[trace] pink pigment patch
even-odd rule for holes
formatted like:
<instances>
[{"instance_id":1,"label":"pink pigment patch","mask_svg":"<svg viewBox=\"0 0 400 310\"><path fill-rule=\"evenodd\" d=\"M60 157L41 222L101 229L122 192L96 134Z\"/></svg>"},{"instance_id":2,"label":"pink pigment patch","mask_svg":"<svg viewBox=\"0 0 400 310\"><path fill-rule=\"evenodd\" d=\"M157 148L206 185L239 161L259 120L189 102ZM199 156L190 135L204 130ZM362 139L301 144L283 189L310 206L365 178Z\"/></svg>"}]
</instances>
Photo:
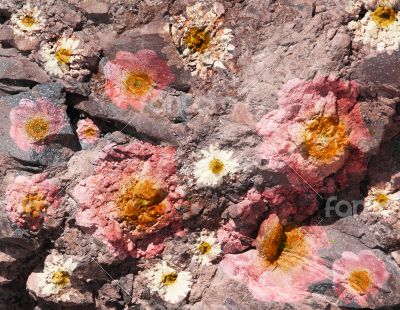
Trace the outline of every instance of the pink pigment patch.
<instances>
[{"instance_id":1,"label":"pink pigment patch","mask_svg":"<svg viewBox=\"0 0 400 310\"><path fill-rule=\"evenodd\" d=\"M78 121L77 126L77 130L76 130L80 143L84 146L89 146L94 144L99 140L100 136L100 130L92 120L88 118L84 119L82 119Z\"/></svg>"},{"instance_id":2,"label":"pink pigment patch","mask_svg":"<svg viewBox=\"0 0 400 310\"><path fill-rule=\"evenodd\" d=\"M333 274L333 280L335 287L336 293L340 299L346 303L350 303L355 302L362 307L368 307L368 300L374 298L387 280L389 279L390 275L386 268L384 261L379 258L370 250L363 250L357 254L347 251L343 252L341 258L335 261L332 266ZM350 273L354 271L367 271L370 282L365 292L361 292L354 288L349 282Z\"/></svg>"},{"instance_id":3,"label":"pink pigment patch","mask_svg":"<svg viewBox=\"0 0 400 310\"><path fill-rule=\"evenodd\" d=\"M266 114L257 125L258 133L263 137L265 142L260 146L260 153L261 157L268 160L268 167L274 171L286 174L291 184L301 190L306 186L305 181L321 192L332 192L333 187L325 188L327 182L332 185L326 178L336 173L340 174L338 181L339 189L347 184L353 173L359 175L365 173L367 166L365 155L370 149L369 142L370 135L360 112L360 106L357 101L358 89L356 82L352 81L348 82L329 77L323 77L307 83L298 79L289 81L283 88L279 95L279 108ZM304 149L303 135L307 122L319 115L333 116L345 125L348 144L344 152L336 156L329 162L321 162L305 154Z\"/></svg>"},{"instance_id":4,"label":"pink pigment patch","mask_svg":"<svg viewBox=\"0 0 400 310\"><path fill-rule=\"evenodd\" d=\"M51 180L47 180L47 174L39 174L31 177L19 176L15 178L14 182L8 185L5 195L7 204L6 209L12 222L19 226L19 227L29 229L33 231L40 229L44 221L51 217L59 206L61 202L60 189L58 185L54 184ZM33 205L28 203L29 194L31 196L41 197L40 201L35 202L33 199L33 203L40 203L40 206L44 207L38 216L34 217L25 212L28 207Z\"/></svg>"},{"instance_id":5,"label":"pink pigment patch","mask_svg":"<svg viewBox=\"0 0 400 310\"><path fill-rule=\"evenodd\" d=\"M24 151L33 150L38 153L42 151L44 146L53 140L55 135L57 135L67 124L65 111L60 107L56 107L48 98L39 98L34 101L27 99L21 99L18 106L14 108L10 111L10 121L11 119L10 135L18 147ZM26 125L29 120L36 117L40 117L48 123L48 130L45 138L40 140L35 140L28 136L26 129Z\"/></svg>"},{"instance_id":6,"label":"pink pigment patch","mask_svg":"<svg viewBox=\"0 0 400 310\"><path fill-rule=\"evenodd\" d=\"M137 110L142 111L147 103L160 95L161 90L163 90L175 80L175 76L165 61L159 58L154 51L145 49L134 53L122 51L117 52L115 59L108 62L104 68L104 73L107 80L105 86L105 92L114 104L121 108L126 109L131 106ZM138 74L144 74L151 79L151 88L143 94L135 94L127 90L126 79L129 73Z\"/></svg>"},{"instance_id":7,"label":"pink pigment patch","mask_svg":"<svg viewBox=\"0 0 400 310\"><path fill-rule=\"evenodd\" d=\"M93 236L107 244L112 253L123 256L128 255L135 257L154 256L164 249L162 242L166 236L161 230L167 227L175 232L182 228L177 225L172 225L181 220L175 209L176 205L185 203L182 199L182 191L177 185L175 149L171 147L162 147L140 142L135 142L128 145L118 146L111 144L105 147L97 159L95 170L95 174L80 182L73 190L73 196L80 203L81 207L77 214L76 219L79 226L93 230ZM158 217L156 222L149 226L140 226L132 227L118 217L117 198L122 187L132 179L139 180L150 180L159 187L165 189L168 194L162 202L164 206L162 215Z\"/></svg>"},{"instance_id":8,"label":"pink pigment patch","mask_svg":"<svg viewBox=\"0 0 400 310\"><path fill-rule=\"evenodd\" d=\"M307 246L307 255L304 257L296 257L298 263L288 269L277 266L266 264L263 258L259 254L258 250L252 250L239 254L229 254L221 261L220 266L223 272L233 279L247 286L248 290L252 293L253 297L261 301L292 302L297 302L307 298L311 294L308 290L310 285L325 280L330 277L330 272L318 255L318 251L329 246L329 242L323 228L317 226L313 227L301 227L304 234L305 242ZM260 242L266 230L274 223L280 219L275 215L271 215L261 226L255 244Z\"/></svg>"}]
</instances>

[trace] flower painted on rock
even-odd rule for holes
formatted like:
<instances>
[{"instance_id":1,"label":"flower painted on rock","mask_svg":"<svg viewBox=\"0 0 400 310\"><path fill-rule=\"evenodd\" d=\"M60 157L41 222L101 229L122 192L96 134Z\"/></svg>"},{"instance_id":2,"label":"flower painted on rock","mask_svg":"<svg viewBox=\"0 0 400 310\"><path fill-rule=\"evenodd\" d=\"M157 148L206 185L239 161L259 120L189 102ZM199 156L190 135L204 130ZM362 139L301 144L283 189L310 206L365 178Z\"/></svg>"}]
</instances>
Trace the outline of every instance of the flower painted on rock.
<instances>
[{"instance_id":1,"label":"flower painted on rock","mask_svg":"<svg viewBox=\"0 0 400 310\"><path fill-rule=\"evenodd\" d=\"M46 25L45 23L45 19L42 15L40 10L36 7L32 7L29 3L25 5L20 9L16 12L12 14L10 21L11 21L12 28L15 34L19 36L30 37L36 36L40 34L43 30Z\"/></svg>"},{"instance_id":2,"label":"flower painted on rock","mask_svg":"<svg viewBox=\"0 0 400 310\"><path fill-rule=\"evenodd\" d=\"M146 104L160 95L161 91L169 85L175 80L175 76L165 61L159 58L155 52L151 50L141 50L133 54L133 53L122 51L117 52L115 59L107 62L104 68L104 72L106 79L105 91L107 95L117 107L124 108L132 107L139 111L143 110Z\"/></svg>"},{"instance_id":3,"label":"flower painted on rock","mask_svg":"<svg viewBox=\"0 0 400 310\"><path fill-rule=\"evenodd\" d=\"M360 106L357 102L358 89L355 82L346 82L325 76L310 82L305 82L297 79L289 81L280 94L278 109L270 112L261 119L257 126L259 134L263 137L265 142L260 149L262 157L268 160L268 167L273 170L285 173L288 177L291 184L296 187L304 187L304 180L312 186L318 188L322 187L325 178L337 173L337 183L341 186L345 186L349 176L362 174L366 170L367 162L364 155L370 148L368 143L369 135L360 111Z\"/></svg>"},{"instance_id":4,"label":"flower painted on rock","mask_svg":"<svg viewBox=\"0 0 400 310\"><path fill-rule=\"evenodd\" d=\"M59 195L59 187L49 180L46 179L48 175L44 174L39 174L32 177L21 176L17 176L14 182L8 185L6 192L7 211L12 222L13 222L22 228L27 228L31 230L38 230L41 226L42 222L56 210L61 203L61 198Z\"/></svg>"},{"instance_id":5,"label":"flower painted on rock","mask_svg":"<svg viewBox=\"0 0 400 310\"><path fill-rule=\"evenodd\" d=\"M376 49L380 52L386 51L390 54L399 49L400 40L399 36L400 32L400 16L397 7L399 2L395 1L370 1L367 3L357 3L357 7L360 8L364 5L369 9L361 20L356 21L352 21L348 24L348 28L354 32L354 40L359 41Z\"/></svg>"},{"instance_id":6,"label":"flower painted on rock","mask_svg":"<svg viewBox=\"0 0 400 310\"><path fill-rule=\"evenodd\" d=\"M160 230L168 226L179 219L174 205L184 202L181 199L182 191L178 188L175 163L175 150L170 147L163 147L155 146L145 143L136 142L123 146L109 145L100 156L96 163L95 175L89 177L78 184L73 191L74 198L80 203L81 208L76 217L78 226L89 228L93 232L93 236L104 242L115 255L129 255L137 257L158 254L163 248L163 244L158 241L164 237Z\"/></svg>"},{"instance_id":7,"label":"flower painted on rock","mask_svg":"<svg viewBox=\"0 0 400 310\"><path fill-rule=\"evenodd\" d=\"M332 266L333 274L333 280L338 297L344 302L349 304L355 302L363 307L368 307L368 300L376 295L388 279L390 275L387 270L384 262L379 258L370 250L363 250L357 254L347 251L343 252L341 258L335 261Z\"/></svg>"},{"instance_id":8,"label":"flower painted on rock","mask_svg":"<svg viewBox=\"0 0 400 310\"><path fill-rule=\"evenodd\" d=\"M190 291L192 283L192 277L190 272L186 271L178 271L168 266L166 262L162 261L164 262L158 264L148 271L146 275L150 282L150 287L149 287L152 292L157 292L162 299L172 304L176 304L180 302L185 299L187 295Z\"/></svg>"},{"instance_id":9,"label":"flower painted on rock","mask_svg":"<svg viewBox=\"0 0 400 310\"><path fill-rule=\"evenodd\" d=\"M388 217L400 211L400 192L396 192L390 183L381 183L370 188L367 196L365 199L364 209L369 212L375 213L384 217Z\"/></svg>"},{"instance_id":10,"label":"flower painted on rock","mask_svg":"<svg viewBox=\"0 0 400 310\"><path fill-rule=\"evenodd\" d=\"M210 266L212 261L219 256L221 252L221 248L217 238L215 236L215 232L209 233L203 231L197 241L193 248L194 255L192 260L198 262L203 265Z\"/></svg>"},{"instance_id":11,"label":"flower painted on rock","mask_svg":"<svg viewBox=\"0 0 400 310\"><path fill-rule=\"evenodd\" d=\"M53 256L51 262L50 260L46 261L43 272L44 276L44 283L42 283L42 293L46 295L52 295L57 294L63 289L71 285L70 277L78 265L72 258L66 258L61 255L56 255L58 256Z\"/></svg>"},{"instance_id":12,"label":"flower painted on rock","mask_svg":"<svg viewBox=\"0 0 400 310\"><path fill-rule=\"evenodd\" d=\"M86 147L94 144L99 140L100 136L100 130L92 120L88 118L84 119L82 119L78 121L77 126L77 133L79 140L83 147Z\"/></svg>"},{"instance_id":13,"label":"flower painted on rock","mask_svg":"<svg viewBox=\"0 0 400 310\"><path fill-rule=\"evenodd\" d=\"M18 146L18 147L24 151L32 150L36 152L41 152L45 144L49 143L67 124L65 111L60 107L55 106L48 98L39 98L34 101L27 99L22 99L17 107L13 108L10 113L11 126L10 131L10 136Z\"/></svg>"},{"instance_id":14,"label":"flower painted on rock","mask_svg":"<svg viewBox=\"0 0 400 310\"><path fill-rule=\"evenodd\" d=\"M254 297L261 301L294 302L304 299L310 294L308 290L309 286L328 277L329 272L317 254L320 249L328 247L328 241L323 229L315 226L303 227L297 227L283 226L276 215L271 215L262 224L254 244L257 248L240 254L228 254L220 264L223 271L233 279L246 285Z\"/></svg>"},{"instance_id":15,"label":"flower painted on rock","mask_svg":"<svg viewBox=\"0 0 400 310\"><path fill-rule=\"evenodd\" d=\"M194 169L194 175L197 180L198 185L203 186L215 186L219 184L224 176L234 173L238 170L238 163L233 157L233 152L224 150L217 149L214 145L210 145L209 150L203 150L201 151L203 158L196 162Z\"/></svg>"},{"instance_id":16,"label":"flower painted on rock","mask_svg":"<svg viewBox=\"0 0 400 310\"><path fill-rule=\"evenodd\" d=\"M75 77L74 71L79 71L81 66L80 62L82 58L82 49L78 49L80 41L75 38L76 37L63 35L56 42L48 43L44 44L39 51L39 55L43 64L44 69L50 74L54 76L59 78L63 78L69 76Z\"/></svg>"},{"instance_id":17,"label":"flower painted on rock","mask_svg":"<svg viewBox=\"0 0 400 310\"><path fill-rule=\"evenodd\" d=\"M7 207L11 220L19 226L22 227L26 227L32 230L36 230L39 229L42 222L48 215L51 215L60 203L59 188L51 182L45 179L47 175L37 175L31 178L23 176L18 176L13 183L8 186L6 191Z\"/></svg>"},{"instance_id":18,"label":"flower painted on rock","mask_svg":"<svg viewBox=\"0 0 400 310\"><path fill-rule=\"evenodd\" d=\"M203 78L207 77L209 71L216 67L226 70L225 62L233 58L232 53L235 48L231 43L233 37L231 29L222 27L223 21L224 8L222 4L218 3L214 3L211 9L205 4L199 2L194 5L186 7L186 16L176 16L171 19L171 35L174 42L181 54L186 64L192 72L193 75L198 75Z\"/></svg>"}]
</instances>

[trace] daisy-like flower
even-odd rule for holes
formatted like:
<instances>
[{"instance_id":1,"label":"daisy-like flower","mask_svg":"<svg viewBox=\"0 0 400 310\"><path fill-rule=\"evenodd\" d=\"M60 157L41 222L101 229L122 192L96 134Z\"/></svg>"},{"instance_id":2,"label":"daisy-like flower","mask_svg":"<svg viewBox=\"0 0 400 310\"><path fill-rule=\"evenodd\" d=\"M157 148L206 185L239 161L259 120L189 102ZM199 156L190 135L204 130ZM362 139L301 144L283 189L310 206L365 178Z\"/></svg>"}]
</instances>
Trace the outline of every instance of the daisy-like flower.
<instances>
[{"instance_id":1,"label":"daisy-like flower","mask_svg":"<svg viewBox=\"0 0 400 310\"><path fill-rule=\"evenodd\" d=\"M171 19L170 31L174 43L180 52L186 64L192 72L192 75L198 75L203 78L207 77L207 73L215 67L226 69L225 62L231 59L235 46L231 44L233 37L231 29L221 27L223 23L224 6L220 3L214 3L211 9L206 5L200 2L186 8L186 15L176 16Z\"/></svg>"},{"instance_id":2,"label":"daisy-like flower","mask_svg":"<svg viewBox=\"0 0 400 310\"><path fill-rule=\"evenodd\" d=\"M80 66L79 61L82 57L82 49L78 49L80 41L72 37L68 37L64 35L55 42L49 43L44 44L39 51L39 55L43 63L44 69L50 74L56 77L62 78L66 75L70 75L71 71L79 69Z\"/></svg>"},{"instance_id":3,"label":"daisy-like flower","mask_svg":"<svg viewBox=\"0 0 400 310\"><path fill-rule=\"evenodd\" d=\"M175 80L175 76L165 61L159 58L155 52L151 50L140 50L134 54L122 51L117 52L115 59L105 63L104 71L106 79L105 92L114 104L121 108L133 107L137 110L141 111L148 102L158 97L163 90Z\"/></svg>"},{"instance_id":4,"label":"daisy-like flower","mask_svg":"<svg viewBox=\"0 0 400 310\"><path fill-rule=\"evenodd\" d=\"M210 266L212 261L219 256L221 252L221 248L217 238L215 236L215 232L209 233L203 231L197 241L193 248L194 254L192 260L196 261L205 266Z\"/></svg>"},{"instance_id":5,"label":"daisy-like flower","mask_svg":"<svg viewBox=\"0 0 400 310\"><path fill-rule=\"evenodd\" d=\"M67 124L65 111L60 107L55 106L48 98L39 98L34 101L27 99L22 99L17 107L13 108L10 113L11 126L10 129L10 135L18 147L24 151L34 150L36 152L41 152L45 144L49 143Z\"/></svg>"},{"instance_id":6,"label":"daisy-like flower","mask_svg":"<svg viewBox=\"0 0 400 310\"><path fill-rule=\"evenodd\" d=\"M192 277L190 272L186 271L178 271L168 266L166 262L162 261L164 262L158 264L147 272L147 277L150 282L150 290L153 292L157 292L162 299L172 304L176 304L182 301L186 297L189 292L191 288L192 282Z\"/></svg>"},{"instance_id":7,"label":"daisy-like flower","mask_svg":"<svg viewBox=\"0 0 400 310\"><path fill-rule=\"evenodd\" d=\"M376 295L382 287L385 282L389 279L390 275L385 265L385 262L379 258L370 250L364 250L356 254L352 252L343 252L341 258L335 261L332 266L333 276L333 280L338 297L345 302L350 304L355 302L363 307L368 307L368 300Z\"/></svg>"},{"instance_id":8,"label":"daisy-like flower","mask_svg":"<svg viewBox=\"0 0 400 310\"><path fill-rule=\"evenodd\" d=\"M8 186L6 191L7 211L12 222L16 223L20 227L24 227L33 230L39 229L43 221L55 211L60 204L59 187L47 179L47 174L39 174L30 178L25 176L20 176L16 177L15 181Z\"/></svg>"},{"instance_id":9,"label":"daisy-like flower","mask_svg":"<svg viewBox=\"0 0 400 310\"><path fill-rule=\"evenodd\" d=\"M199 185L204 186L214 186L220 183L223 177L229 174L237 171L238 167L238 163L233 157L232 159L233 153L232 151L218 150L214 145L210 145L209 150L202 150L201 152L204 157L195 164L194 175L196 178Z\"/></svg>"},{"instance_id":10,"label":"daisy-like flower","mask_svg":"<svg viewBox=\"0 0 400 310\"><path fill-rule=\"evenodd\" d=\"M400 209L400 192L396 192L390 183L380 183L370 188L367 196L365 199L365 209L368 211L379 214L385 217L392 215L393 213L397 213Z\"/></svg>"},{"instance_id":11,"label":"daisy-like flower","mask_svg":"<svg viewBox=\"0 0 400 310\"><path fill-rule=\"evenodd\" d=\"M21 9L12 14L11 18L11 22L12 28L15 34L19 36L30 37L39 35L45 27L45 18L41 15L41 11L36 7L32 7L30 3L24 5Z\"/></svg>"},{"instance_id":12,"label":"daisy-like flower","mask_svg":"<svg viewBox=\"0 0 400 310\"><path fill-rule=\"evenodd\" d=\"M390 54L399 49L400 45L400 14L397 8L398 1L391 1L381 0L379 1L370 1L364 5L368 10L364 17L361 20L349 22L348 26L350 30L354 31L354 40L362 42L363 44L367 44L381 52L385 51Z\"/></svg>"},{"instance_id":13,"label":"daisy-like flower","mask_svg":"<svg viewBox=\"0 0 400 310\"><path fill-rule=\"evenodd\" d=\"M62 255L52 256L52 260L46 261L43 272L44 276L42 286L42 293L46 295L51 295L58 294L61 289L71 286L70 278L73 272L79 264L71 258L65 258Z\"/></svg>"},{"instance_id":14,"label":"daisy-like flower","mask_svg":"<svg viewBox=\"0 0 400 310\"><path fill-rule=\"evenodd\" d=\"M98 141L100 137L100 130L92 120L88 118L80 120L79 120L77 124L77 133L79 140L83 147L86 147L92 145Z\"/></svg>"}]
</instances>

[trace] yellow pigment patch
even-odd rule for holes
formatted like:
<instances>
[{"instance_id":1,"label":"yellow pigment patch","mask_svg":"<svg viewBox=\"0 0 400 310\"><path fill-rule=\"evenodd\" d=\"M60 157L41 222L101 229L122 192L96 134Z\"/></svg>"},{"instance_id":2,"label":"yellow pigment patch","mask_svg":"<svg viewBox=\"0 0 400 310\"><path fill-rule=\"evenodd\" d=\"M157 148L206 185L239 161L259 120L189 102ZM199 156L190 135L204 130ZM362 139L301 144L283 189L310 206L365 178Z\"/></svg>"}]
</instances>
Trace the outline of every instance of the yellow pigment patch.
<instances>
[{"instance_id":1,"label":"yellow pigment patch","mask_svg":"<svg viewBox=\"0 0 400 310\"><path fill-rule=\"evenodd\" d=\"M198 28L190 28L186 33L183 40L184 40L184 44L193 52L197 52L202 53L210 46L211 38L210 34L206 30Z\"/></svg>"},{"instance_id":2,"label":"yellow pigment patch","mask_svg":"<svg viewBox=\"0 0 400 310\"><path fill-rule=\"evenodd\" d=\"M396 13L393 8L382 6L378 6L371 14L371 16L372 20L376 23L378 27L384 28L388 26L396 21Z\"/></svg>"},{"instance_id":3,"label":"yellow pigment patch","mask_svg":"<svg viewBox=\"0 0 400 310\"><path fill-rule=\"evenodd\" d=\"M289 270L304 263L304 259L309 253L305 235L300 228L287 228L284 232L283 226L280 223L270 230L268 234L264 239L261 246L258 250L259 256L263 258L266 267L278 268L285 271Z\"/></svg>"},{"instance_id":4,"label":"yellow pigment patch","mask_svg":"<svg viewBox=\"0 0 400 310\"><path fill-rule=\"evenodd\" d=\"M162 284L165 286L170 286L174 284L176 282L178 275L176 272L173 272L169 273L163 274L162 279Z\"/></svg>"},{"instance_id":5,"label":"yellow pigment patch","mask_svg":"<svg viewBox=\"0 0 400 310\"><path fill-rule=\"evenodd\" d=\"M199 252L203 255L208 254L211 250L211 244L207 242L204 241L200 243L198 247Z\"/></svg>"},{"instance_id":6,"label":"yellow pigment patch","mask_svg":"<svg viewBox=\"0 0 400 310\"><path fill-rule=\"evenodd\" d=\"M33 16L29 15L24 16L21 20L21 22L25 27L29 28L33 26L36 22L36 20Z\"/></svg>"},{"instance_id":7,"label":"yellow pigment patch","mask_svg":"<svg viewBox=\"0 0 400 310\"><path fill-rule=\"evenodd\" d=\"M130 226L134 228L143 226L147 227L151 226L157 221L159 217L163 215L165 206L163 200L167 197L167 193L161 189L156 187L154 183L148 180L144 180L138 181L134 180L127 183L119 192L116 200L116 204L120 214L121 219Z\"/></svg>"},{"instance_id":8,"label":"yellow pigment patch","mask_svg":"<svg viewBox=\"0 0 400 310\"><path fill-rule=\"evenodd\" d=\"M42 195L35 193L36 194L31 194L29 193L23 198L21 203L22 207L24 213L29 215L33 218L35 218L39 217L42 212L46 209L47 205L47 203Z\"/></svg>"},{"instance_id":9,"label":"yellow pigment patch","mask_svg":"<svg viewBox=\"0 0 400 310\"><path fill-rule=\"evenodd\" d=\"M223 171L224 167L224 163L220 160L216 158L215 158L211 160L209 164L209 168L212 173L218 175Z\"/></svg>"},{"instance_id":10,"label":"yellow pigment patch","mask_svg":"<svg viewBox=\"0 0 400 310\"><path fill-rule=\"evenodd\" d=\"M386 194L381 194L383 193L376 195L375 199L374 200L381 205L385 205L388 202L389 198Z\"/></svg>"},{"instance_id":11,"label":"yellow pigment patch","mask_svg":"<svg viewBox=\"0 0 400 310\"><path fill-rule=\"evenodd\" d=\"M371 278L368 271L364 269L359 269L361 270L356 270L352 271L347 279L348 283L357 293L362 294L366 293L372 282Z\"/></svg>"},{"instance_id":12,"label":"yellow pigment patch","mask_svg":"<svg viewBox=\"0 0 400 310\"><path fill-rule=\"evenodd\" d=\"M124 81L124 86L126 91L131 94L135 96L142 96L146 94L150 91L153 82L150 76L146 73L130 72Z\"/></svg>"},{"instance_id":13,"label":"yellow pigment patch","mask_svg":"<svg viewBox=\"0 0 400 310\"><path fill-rule=\"evenodd\" d=\"M319 115L319 116L309 122L308 122L303 136L304 140L305 148L309 156L321 161L327 162L331 160L336 156L344 152L348 142L348 138L346 132L346 128L344 124L337 121L335 117Z\"/></svg>"},{"instance_id":14,"label":"yellow pigment patch","mask_svg":"<svg viewBox=\"0 0 400 310\"><path fill-rule=\"evenodd\" d=\"M25 125L25 131L28 137L34 141L38 141L43 139L48 135L49 129L49 123L45 118L38 116L28 119Z\"/></svg>"},{"instance_id":15,"label":"yellow pigment patch","mask_svg":"<svg viewBox=\"0 0 400 310\"><path fill-rule=\"evenodd\" d=\"M59 48L56 50L55 57L58 63L65 64L69 63L71 59L73 52L71 49Z\"/></svg>"},{"instance_id":16,"label":"yellow pigment patch","mask_svg":"<svg viewBox=\"0 0 400 310\"><path fill-rule=\"evenodd\" d=\"M52 276L51 280L55 285L63 287L69 284L70 281L68 272L61 270L60 270L53 273Z\"/></svg>"}]
</instances>

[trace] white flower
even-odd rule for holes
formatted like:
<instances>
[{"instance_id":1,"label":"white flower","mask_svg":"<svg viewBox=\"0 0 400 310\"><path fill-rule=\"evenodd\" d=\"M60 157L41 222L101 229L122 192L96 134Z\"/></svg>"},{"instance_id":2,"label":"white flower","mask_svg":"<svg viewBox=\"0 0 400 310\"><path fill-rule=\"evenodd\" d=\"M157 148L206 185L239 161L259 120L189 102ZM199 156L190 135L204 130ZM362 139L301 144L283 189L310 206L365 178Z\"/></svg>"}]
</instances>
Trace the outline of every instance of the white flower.
<instances>
[{"instance_id":1,"label":"white flower","mask_svg":"<svg viewBox=\"0 0 400 310\"><path fill-rule=\"evenodd\" d=\"M368 11L362 19L358 21L353 21L348 24L348 28L354 32L354 41L359 41L366 45L369 45L380 52L386 51L390 54L399 49L400 45L400 14L394 6L394 1L386 1L375 2L375 7ZM371 3L364 5L371 8Z\"/></svg>"},{"instance_id":2,"label":"white flower","mask_svg":"<svg viewBox=\"0 0 400 310\"><path fill-rule=\"evenodd\" d=\"M74 262L72 258L65 259L62 255L51 256L52 260L46 261L43 272L45 281L42 286L42 290L43 294L48 295L58 294L61 289L67 287L71 285L70 281L70 277L75 268L77 267L78 263Z\"/></svg>"},{"instance_id":3,"label":"white flower","mask_svg":"<svg viewBox=\"0 0 400 310\"><path fill-rule=\"evenodd\" d=\"M171 18L171 35L174 43L180 52L188 68L192 71L192 75L198 75L204 79L211 68L218 67L225 70L225 62L233 57L232 53L236 47L231 44L233 37L231 29L226 28L222 28L224 9L222 3L214 3L211 7L207 6L202 3L196 3L195 5L186 7L186 16L176 16Z\"/></svg>"},{"instance_id":4,"label":"white flower","mask_svg":"<svg viewBox=\"0 0 400 310\"><path fill-rule=\"evenodd\" d=\"M206 232L202 232L195 245L194 246L194 255L192 260L198 262L203 265L210 266L212 261L219 256L221 252L221 248L216 237L214 232L207 234Z\"/></svg>"},{"instance_id":5,"label":"white flower","mask_svg":"<svg viewBox=\"0 0 400 310\"><path fill-rule=\"evenodd\" d=\"M233 152L229 151L221 150L216 149L212 144L209 148L209 151L205 150L202 150L203 158L195 163L194 176L196 177L198 185L211 186L215 186L221 181L223 177L231 173L233 173L238 170L238 165L237 161L232 158Z\"/></svg>"},{"instance_id":6,"label":"white flower","mask_svg":"<svg viewBox=\"0 0 400 310\"><path fill-rule=\"evenodd\" d=\"M44 29L45 25L45 20L43 16L41 16L41 11L36 7L32 7L29 3L25 5L11 16L11 25L13 30L16 35L28 37L37 35Z\"/></svg>"},{"instance_id":7,"label":"white flower","mask_svg":"<svg viewBox=\"0 0 400 310\"><path fill-rule=\"evenodd\" d=\"M39 56L40 55L44 64L43 65L46 71L54 76L62 78L63 76L68 74L71 69L77 66L76 62L82 58L80 54L82 50L78 48L80 41L72 37L67 37L63 35L61 38L54 43L48 43L42 46L39 52Z\"/></svg>"},{"instance_id":8,"label":"white flower","mask_svg":"<svg viewBox=\"0 0 400 310\"><path fill-rule=\"evenodd\" d=\"M150 281L150 290L159 294L162 299L170 303L175 304L181 302L187 295L191 288L192 282L192 277L190 272L184 271L179 272L174 269L170 267L164 261L158 264L147 272L147 277Z\"/></svg>"},{"instance_id":9,"label":"white flower","mask_svg":"<svg viewBox=\"0 0 400 310\"><path fill-rule=\"evenodd\" d=\"M400 192L393 193L394 189L392 187L390 183L381 183L375 186L374 186L369 189L368 195L365 199L365 209L370 212L376 213L383 216L383 217L387 217L393 214L398 212L400 208Z\"/></svg>"}]
</instances>

